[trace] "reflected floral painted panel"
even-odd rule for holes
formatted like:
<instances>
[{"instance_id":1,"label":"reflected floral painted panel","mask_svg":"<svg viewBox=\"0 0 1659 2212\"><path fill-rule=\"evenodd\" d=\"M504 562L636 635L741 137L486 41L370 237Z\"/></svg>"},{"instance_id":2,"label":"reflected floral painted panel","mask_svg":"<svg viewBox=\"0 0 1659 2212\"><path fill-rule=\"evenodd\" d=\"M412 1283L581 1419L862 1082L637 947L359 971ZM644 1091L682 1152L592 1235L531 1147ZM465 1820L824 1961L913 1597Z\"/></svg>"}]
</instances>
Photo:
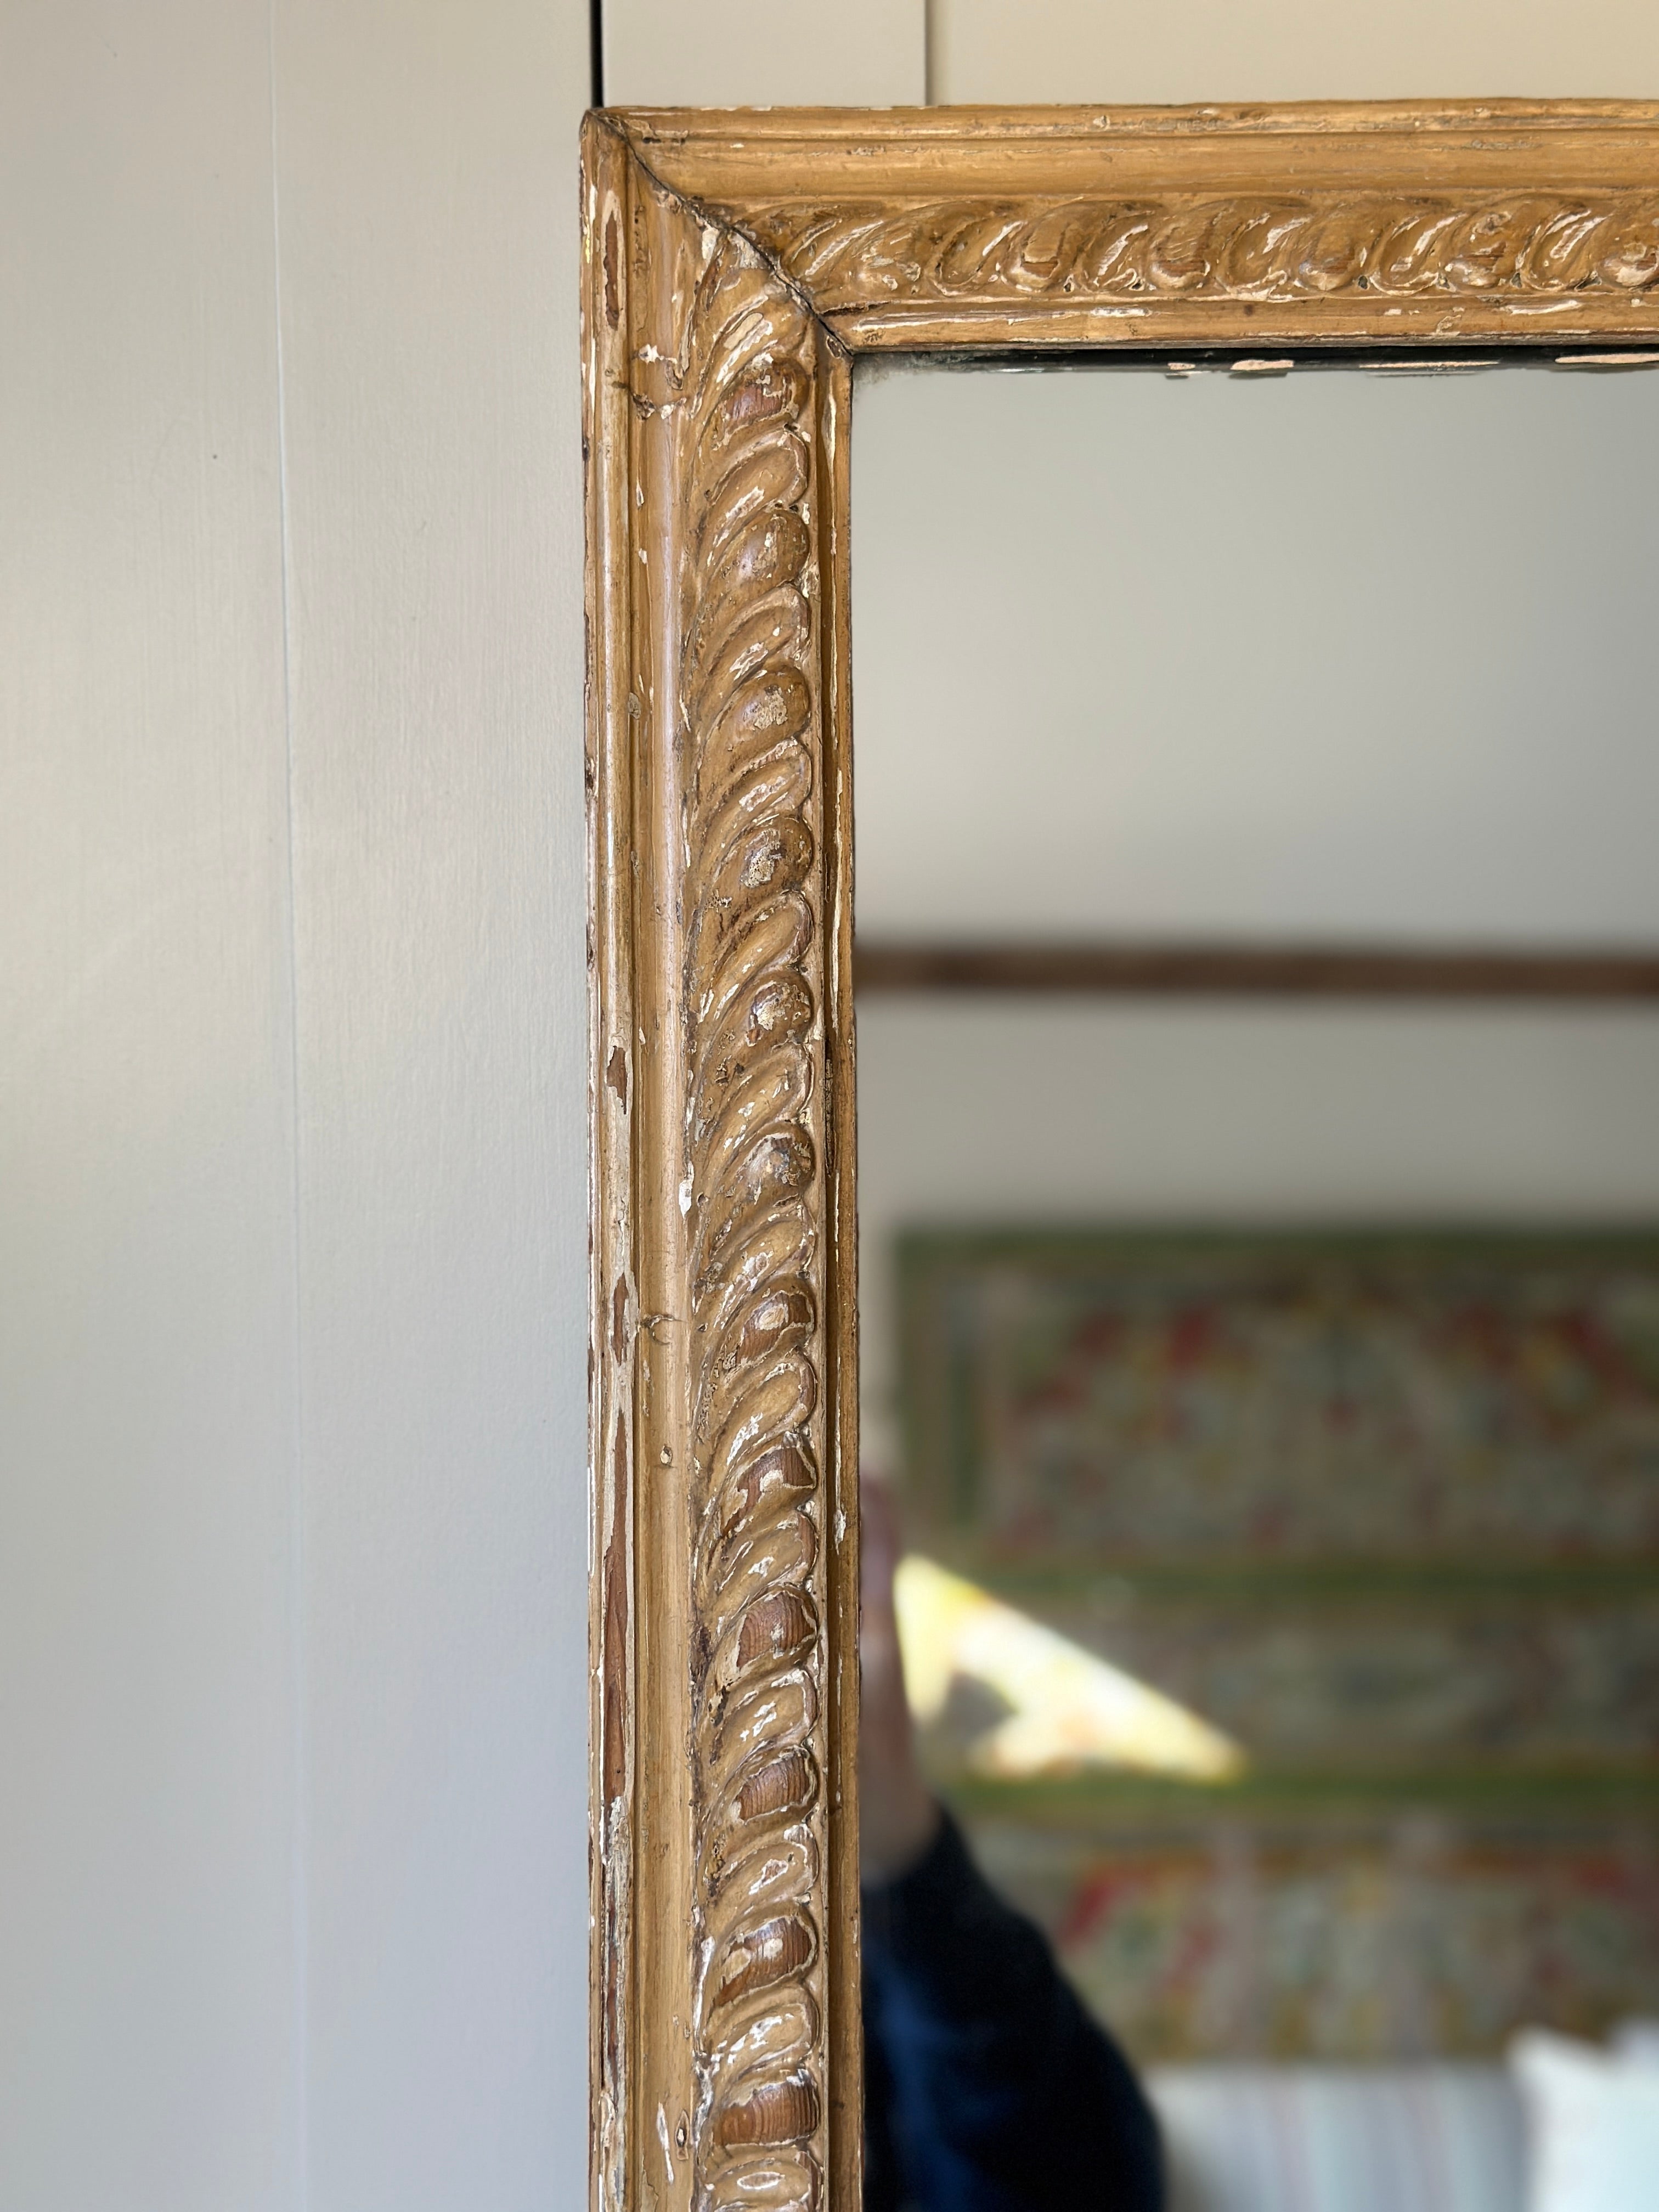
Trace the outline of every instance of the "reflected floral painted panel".
<instances>
[{"instance_id":1,"label":"reflected floral painted panel","mask_svg":"<svg viewBox=\"0 0 1659 2212\"><path fill-rule=\"evenodd\" d=\"M901 1248L908 1530L917 1554L901 1571L901 1624L926 1755L996 1879L1049 1929L1078 1984L1145 2059L1260 2055L1349 2059L1494 2051L1529 2019L1596 2033L1625 2013L1659 2009L1659 1238L913 1235Z\"/></svg>"},{"instance_id":2,"label":"reflected floral painted panel","mask_svg":"<svg viewBox=\"0 0 1659 2212\"><path fill-rule=\"evenodd\" d=\"M909 1471L915 1501L933 1529L1000 1564L1101 1560L1554 1559L1659 1555L1659 1238L1129 1237L1079 1235L912 1236L901 1251Z\"/></svg>"}]
</instances>

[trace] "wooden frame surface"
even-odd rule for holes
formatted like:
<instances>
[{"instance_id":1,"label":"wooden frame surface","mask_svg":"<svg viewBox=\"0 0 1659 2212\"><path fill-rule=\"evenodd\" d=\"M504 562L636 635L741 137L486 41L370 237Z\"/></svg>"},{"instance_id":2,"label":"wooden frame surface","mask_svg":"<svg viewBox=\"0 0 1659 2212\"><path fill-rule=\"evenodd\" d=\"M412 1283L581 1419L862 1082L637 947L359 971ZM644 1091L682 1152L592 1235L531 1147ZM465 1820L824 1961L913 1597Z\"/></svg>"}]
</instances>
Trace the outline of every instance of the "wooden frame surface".
<instances>
[{"instance_id":1,"label":"wooden frame surface","mask_svg":"<svg viewBox=\"0 0 1659 2212\"><path fill-rule=\"evenodd\" d=\"M1659 343L1659 106L1499 103L1236 109L596 113L584 126L583 189L592 844L594 2185L605 2211L855 2212L860 2125L856 1939L856 1453L851 975L848 477L852 362L860 352L1521 346L1618 353Z\"/></svg>"}]
</instances>

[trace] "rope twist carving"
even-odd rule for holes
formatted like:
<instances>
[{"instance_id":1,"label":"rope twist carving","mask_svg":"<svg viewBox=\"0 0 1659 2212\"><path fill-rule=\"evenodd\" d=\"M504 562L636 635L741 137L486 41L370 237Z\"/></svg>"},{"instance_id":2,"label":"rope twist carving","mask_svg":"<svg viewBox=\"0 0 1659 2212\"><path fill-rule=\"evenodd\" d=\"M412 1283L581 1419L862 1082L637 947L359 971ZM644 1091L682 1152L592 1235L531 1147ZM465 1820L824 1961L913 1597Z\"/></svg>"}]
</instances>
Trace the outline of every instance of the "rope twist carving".
<instances>
[{"instance_id":1,"label":"rope twist carving","mask_svg":"<svg viewBox=\"0 0 1659 2212\"><path fill-rule=\"evenodd\" d=\"M814 791L815 726L811 323L743 241L720 238L698 280L681 422L686 511L679 710L690 757L686 817L687 1166L689 1170L696 1520L693 1565L696 1996L694 2200L702 2211L813 2212L820 2197L821 2035L817 1979L821 1936L811 1906L820 1861L811 1818L819 1799L822 1633L814 1585L820 1477L812 1431L818 1393L817 1041Z\"/></svg>"}]
</instances>

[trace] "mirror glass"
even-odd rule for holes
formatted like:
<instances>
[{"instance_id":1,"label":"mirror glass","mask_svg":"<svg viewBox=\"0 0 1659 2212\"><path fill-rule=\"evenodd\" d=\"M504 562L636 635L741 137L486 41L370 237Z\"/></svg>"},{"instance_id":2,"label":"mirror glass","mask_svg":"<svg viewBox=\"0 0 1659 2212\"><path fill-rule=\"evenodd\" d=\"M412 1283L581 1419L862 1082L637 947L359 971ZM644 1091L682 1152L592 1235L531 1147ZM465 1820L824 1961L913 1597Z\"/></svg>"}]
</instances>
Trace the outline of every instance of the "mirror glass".
<instances>
[{"instance_id":1,"label":"mirror glass","mask_svg":"<svg viewBox=\"0 0 1659 2212\"><path fill-rule=\"evenodd\" d=\"M1182 2203L1519 2208L1523 2150L1518 2087L1550 2033L1637 2050L1659 2006L1659 374L1538 359L1136 362L1037 370L860 368L853 483L861 1402L866 1503L863 1807L872 2143L869 2203L896 2202L957 2125L927 2087L925 2021L957 2007L1011 2082L1052 2028L986 1899L1042 1932L1061 1980L1149 2088ZM948 1904L959 1965L927 1960Z\"/></svg>"}]
</instances>

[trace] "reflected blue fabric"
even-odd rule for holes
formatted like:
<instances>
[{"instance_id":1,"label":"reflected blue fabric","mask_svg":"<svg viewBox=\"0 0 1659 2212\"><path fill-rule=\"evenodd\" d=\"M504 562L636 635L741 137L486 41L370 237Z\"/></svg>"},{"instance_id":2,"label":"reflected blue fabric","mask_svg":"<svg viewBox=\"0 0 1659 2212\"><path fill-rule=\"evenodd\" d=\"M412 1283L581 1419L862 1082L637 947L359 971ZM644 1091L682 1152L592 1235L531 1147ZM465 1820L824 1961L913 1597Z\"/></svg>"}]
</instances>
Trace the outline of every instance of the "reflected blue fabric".
<instances>
[{"instance_id":1,"label":"reflected blue fabric","mask_svg":"<svg viewBox=\"0 0 1659 2212\"><path fill-rule=\"evenodd\" d=\"M975 1869L959 1831L947 1817L925 1858L896 1883L863 1893L866 2144L865 2212L1163 2212L1164 2186L1157 2122L1129 2064L1066 1984L1040 1932L997 1897Z\"/></svg>"}]
</instances>

